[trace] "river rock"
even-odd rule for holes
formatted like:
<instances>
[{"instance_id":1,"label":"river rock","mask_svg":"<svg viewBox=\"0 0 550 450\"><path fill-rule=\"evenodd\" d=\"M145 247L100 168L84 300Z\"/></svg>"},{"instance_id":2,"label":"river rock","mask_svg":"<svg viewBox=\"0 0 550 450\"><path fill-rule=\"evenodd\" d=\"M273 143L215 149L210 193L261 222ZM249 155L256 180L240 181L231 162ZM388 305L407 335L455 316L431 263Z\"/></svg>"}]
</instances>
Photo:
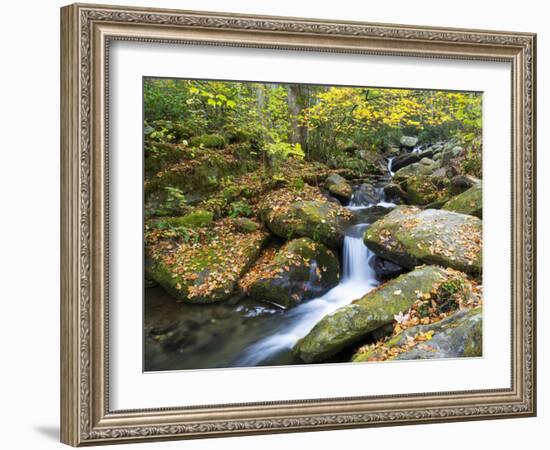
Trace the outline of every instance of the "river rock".
<instances>
[{"instance_id":1,"label":"river rock","mask_svg":"<svg viewBox=\"0 0 550 450\"><path fill-rule=\"evenodd\" d=\"M230 221L219 221L209 232L215 237L208 242L180 242L162 241L148 246L146 270L146 278L153 280L159 284L165 291L180 301L191 303L212 303L225 300L233 295L239 279L258 257L269 236L266 232L259 230L252 232L240 232L235 230Z\"/></svg>"},{"instance_id":2,"label":"river rock","mask_svg":"<svg viewBox=\"0 0 550 450\"><path fill-rule=\"evenodd\" d=\"M377 280L382 281L386 281L390 279L394 278L403 273L404 269L400 266L390 261L384 259L378 256L375 256L369 260L369 264L374 271L376 276Z\"/></svg>"},{"instance_id":3,"label":"river rock","mask_svg":"<svg viewBox=\"0 0 550 450\"><path fill-rule=\"evenodd\" d=\"M315 200L307 201L295 201L291 205L262 210L262 217L268 228L275 234L283 238L288 239L299 237L308 237L316 241L320 241L331 248L341 248L344 238L344 231L347 225L351 222L352 216L347 210L338 204L326 201Z\"/></svg>"},{"instance_id":4,"label":"river rock","mask_svg":"<svg viewBox=\"0 0 550 450\"><path fill-rule=\"evenodd\" d=\"M352 358L353 362L392 360L436 359L445 358L468 357L482 357L482 311L480 307L475 308L458 311L438 322L426 325L418 325L407 329L393 337L384 344L383 348L377 348L356 353ZM431 335L430 340L414 342L414 337ZM396 355L389 358L384 354L390 351Z\"/></svg>"},{"instance_id":5,"label":"river rock","mask_svg":"<svg viewBox=\"0 0 550 450\"><path fill-rule=\"evenodd\" d=\"M405 135L401 137L400 142L401 146L408 148L413 148L417 145L418 141L418 138L413 136L407 136Z\"/></svg>"},{"instance_id":6,"label":"river rock","mask_svg":"<svg viewBox=\"0 0 550 450\"><path fill-rule=\"evenodd\" d=\"M400 169L416 162L420 161L421 157L418 153L406 153L394 158L391 164L391 171L396 172Z\"/></svg>"},{"instance_id":7,"label":"river rock","mask_svg":"<svg viewBox=\"0 0 550 450\"><path fill-rule=\"evenodd\" d=\"M471 175L455 175L450 181L450 191L452 195L457 195L462 193L474 186L481 184L481 180Z\"/></svg>"},{"instance_id":8,"label":"river rock","mask_svg":"<svg viewBox=\"0 0 550 450\"><path fill-rule=\"evenodd\" d=\"M482 193L482 186L479 184L452 198L442 206L442 209L459 213L472 215L481 219L482 217L483 204Z\"/></svg>"},{"instance_id":9,"label":"river rock","mask_svg":"<svg viewBox=\"0 0 550 450\"><path fill-rule=\"evenodd\" d=\"M374 253L403 267L412 268L420 264L436 264L470 273L479 274L482 269L482 221L476 217L449 211L430 209L422 210L416 207L398 206L391 212L373 224L364 234L364 242Z\"/></svg>"},{"instance_id":10,"label":"river rock","mask_svg":"<svg viewBox=\"0 0 550 450\"><path fill-rule=\"evenodd\" d=\"M393 177L396 182L398 182L412 176L430 175L439 168L439 164L435 161L428 158L423 158L418 162L414 163L404 167L395 172Z\"/></svg>"},{"instance_id":11,"label":"river rock","mask_svg":"<svg viewBox=\"0 0 550 450\"><path fill-rule=\"evenodd\" d=\"M353 195L353 203L358 205L362 205L364 206L376 204L380 201L380 193L372 184L364 183L355 188Z\"/></svg>"},{"instance_id":12,"label":"river rock","mask_svg":"<svg viewBox=\"0 0 550 450\"><path fill-rule=\"evenodd\" d=\"M325 181L325 186L331 194L338 198L348 201L352 195L352 188L345 178L337 174L331 174Z\"/></svg>"},{"instance_id":13,"label":"river rock","mask_svg":"<svg viewBox=\"0 0 550 450\"><path fill-rule=\"evenodd\" d=\"M288 242L276 252L267 251L252 267L239 283L244 293L255 300L269 302L283 308L288 308L296 305L305 300L321 296L339 282L339 261L337 255L322 244L315 242L308 238L300 238Z\"/></svg>"},{"instance_id":14,"label":"river rock","mask_svg":"<svg viewBox=\"0 0 550 450\"><path fill-rule=\"evenodd\" d=\"M462 147L456 146L446 150L441 153L441 166L445 166L450 165L453 160L457 157L459 156L462 151Z\"/></svg>"},{"instance_id":15,"label":"river rock","mask_svg":"<svg viewBox=\"0 0 550 450\"><path fill-rule=\"evenodd\" d=\"M391 201L396 202L400 200L408 203L408 195L399 184L395 183L388 183L384 188L384 192L387 198Z\"/></svg>"},{"instance_id":16,"label":"river rock","mask_svg":"<svg viewBox=\"0 0 550 450\"><path fill-rule=\"evenodd\" d=\"M447 201L450 197L448 189L449 181L447 177L438 177L427 175L416 175L398 179L400 186L405 190L409 204L425 206L430 204L439 203L440 206Z\"/></svg>"},{"instance_id":17,"label":"river rock","mask_svg":"<svg viewBox=\"0 0 550 450\"><path fill-rule=\"evenodd\" d=\"M297 342L294 348L294 353L306 362L321 361L333 355L341 350L365 337L370 333L394 321L394 315L408 311L412 306L419 296L430 294L433 299L437 299L445 282L459 278L463 281L457 284L464 287L465 295L469 294L471 287L465 275L455 271L448 270L435 266L423 266L386 283L350 304L340 308L334 312L323 317L311 330L308 334Z\"/></svg>"}]
</instances>

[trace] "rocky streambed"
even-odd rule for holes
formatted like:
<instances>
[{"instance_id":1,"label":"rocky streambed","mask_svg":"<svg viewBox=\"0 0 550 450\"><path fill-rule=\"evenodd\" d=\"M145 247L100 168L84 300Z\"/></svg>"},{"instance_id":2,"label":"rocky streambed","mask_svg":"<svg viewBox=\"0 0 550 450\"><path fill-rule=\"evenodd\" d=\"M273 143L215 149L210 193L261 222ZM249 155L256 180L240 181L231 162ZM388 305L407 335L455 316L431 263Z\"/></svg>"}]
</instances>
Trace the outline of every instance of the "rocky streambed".
<instances>
[{"instance_id":1,"label":"rocky streambed","mask_svg":"<svg viewBox=\"0 0 550 450\"><path fill-rule=\"evenodd\" d=\"M146 281L155 287L145 289L144 326L145 370L166 370L350 361L357 362L446 357L481 357L482 291L482 181L464 172L461 166L466 150L451 141L418 147L414 138L402 140L400 147L390 148L378 159L376 173L302 167L297 177L267 189L250 189L251 210L248 218L215 217L209 208L216 194L198 204L192 213L173 219L194 232L190 238L167 233L153 221L146 245Z\"/></svg>"}]
</instances>

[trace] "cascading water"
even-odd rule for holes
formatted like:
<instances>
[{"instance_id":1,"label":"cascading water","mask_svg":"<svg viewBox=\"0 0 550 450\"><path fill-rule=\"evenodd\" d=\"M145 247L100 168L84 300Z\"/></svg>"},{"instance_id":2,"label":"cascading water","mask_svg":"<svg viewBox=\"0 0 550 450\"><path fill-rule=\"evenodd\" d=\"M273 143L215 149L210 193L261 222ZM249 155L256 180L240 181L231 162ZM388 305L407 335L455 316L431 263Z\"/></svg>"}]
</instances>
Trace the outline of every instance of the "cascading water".
<instances>
[{"instance_id":1,"label":"cascading water","mask_svg":"<svg viewBox=\"0 0 550 450\"><path fill-rule=\"evenodd\" d=\"M344 239L342 265L342 276L339 284L319 298L308 301L289 311L283 326L273 334L263 339L246 349L232 365L237 366L250 366L257 365L269 359L282 352L287 351L293 347L297 340L306 335L321 318L367 293L379 284L368 261L375 256L363 243L363 235L369 224L364 223L350 227L347 231Z\"/></svg>"},{"instance_id":2,"label":"cascading water","mask_svg":"<svg viewBox=\"0 0 550 450\"><path fill-rule=\"evenodd\" d=\"M392 177L393 177L394 173L392 170L392 162L394 158L395 157L392 157L388 158L388 163L387 167L389 175Z\"/></svg>"}]
</instances>

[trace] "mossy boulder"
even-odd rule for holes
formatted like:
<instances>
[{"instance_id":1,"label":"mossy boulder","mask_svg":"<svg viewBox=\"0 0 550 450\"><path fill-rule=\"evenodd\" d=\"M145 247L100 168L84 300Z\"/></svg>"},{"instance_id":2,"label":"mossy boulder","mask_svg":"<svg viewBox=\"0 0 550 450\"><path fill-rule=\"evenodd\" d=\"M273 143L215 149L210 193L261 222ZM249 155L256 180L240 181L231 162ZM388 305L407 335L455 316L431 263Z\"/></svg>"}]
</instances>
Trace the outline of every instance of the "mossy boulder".
<instances>
[{"instance_id":1,"label":"mossy boulder","mask_svg":"<svg viewBox=\"0 0 550 450\"><path fill-rule=\"evenodd\" d=\"M358 352L352 358L352 362L364 362L371 361L394 360L436 359L445 358L468 357L482 357L482 334L483 322L481 306L476 308L460 310L433 324L419 325L409 328L394 336L381 346Z\"/></svg>"},{"instance_id":2,"label":"mossy boulder","mask_svg":"<svg viewBox=\"0 0 550 450\"><path fill-rule=\"evenodd\" d=\"M216 134L206 134L194 137L190 139L189 144L193 147L198 147L215 148L217 149L222 148L226 145L226 141L224 137L220 135Z\"/></svg>"},{"instance_id":3,"label":"mossy boulder","mask_svg":"<svg viewBox=\"0 0 550 450\"><path fill-rule=\"evenodd\" d=\"M213 214L209 211L204 210L200 209L193 210L189 213L179 217L171 217L160 219L155 222L159 225L171 228L183 227L192 229L204 227L212 223L213 219Z\"/></svg>"},{"instance_id":4,"label":"mossy boulder","mask_svg":"<svg viewBox=\"0 0 550 450\"><path fill-rule=\"evenodd\" d=\"M219 186L222 179L230 175L236 175L247 171L250 167L249 161L244 161L240 158L236 147L219 150L207 148L195 148L179 146L180 159L163 168L153 175L147 177L145 183L145 202L153 205L166 203L166 189L176 188L184 195L187 203L196 204L215 191Z\"/></svg>"},{"instance_id":5,"label":"mossy boulder","mask_svg":"<svg viewBox=\"0 0 550 450\"><path fill-rule=\"evenodd\" d=\"M394 321L394 316L411 308L419 296L429 295L436 300L444 283L459 276L465 282L461 284L465 290L472 289L465 275L437 266L422 266L382 285L351 304L347 305L324 317L314 326L308 334L297 342L294 348L295 354L306 362L321 361L364 338L370 333Z\"/></svg>"},{"instance_id":6,"label":"mossy boulder","mask_svg":"<svg viewBox=\"0 0 550 450\"><path fill-rule=\"evenodd\" d=\"M403 180L409 177L415 176L430 175L434 173L440 166L437 162L431 159L427 158L423 158L418 162L416 162L402 168L395 172L393 178L397 182Z\"/></svg>"},{"instance_id":7,"label":"mossy boulder","mask_svg":"<svg viewBox=\"0 0 550 450\"><path fill-rule=\"evenodd\" d=\"M352 188L345 178L337 174L331 174L325 181L325 186L329 192L338 198L346 201L350 199L352 195Z\"/></svg>"},{"instance_id":8,"label":"mossy boulder","mask_svg":"<svg viewBox=\"0 0 550 450\"><path fill-rule=\"evenodd\" d=\"M234 295L237 283L240 278L258 257L268 238L268 234L261 230L250 233L243 233L235 231L229 220L217 222L198 242L160 242L148 245L146 277L157 282L165 290L179 301L193 303L210 303L222 301Z\"/></svg>"},{"instance_id":9,"label":"mossy boulder","mask_svg":"<svg viewBox=\"0 0 550 450\"><path fill-rule=\"evenodd\" d=\"M305 300L317 297L322 295L337 284L339 280L339 261L337 255L322 244L315 242L308 238L300 238L288 242L278 250L266 251L239 283L244 292L250 297L256 300L269 302L283 308L288 308L296 305Z\"/></svg>"},{"instance_id":10,"label":"mossy boulder","mask_svg":"<svg viewBox=\"0 0 550 450\"><path fill-rule=\"evenodd\" d=\"M400 206L373 224L364 234L364 242L374 253L403 267L412 268L420 264L436 264L456 269L467 273L480 274L482 269L482 221L476 217L449 211L429 209L425 210L408 206Z\"/></svg>"},{"instance_id":11,"label":"mossy boulder","mask_svg":"<svg viewBox=\"0 0 550 450\"><path fill-rule=\"evenodd\" d=\"M442 206L442 209L475 216L481 219L483 207L482 188L480 184L472 187L466 191L452 198Z\"/></svg>"},{"instance_id":12,"label":"mossy boulder","mask_svg":"<svg viewBox=\"0 0 550 450\"><path fill-rule=\"evenodd\" d=\"M344 230L351 221L352 217L350 213L337 203L318 200L301 200L288 205L270 208L262 211L262 216L268 228L275 234L286 239L292 239L298 237L308 237L316 241L321 242L331 248L341 248L344 238Z\"/></svg>"},{"instance_id":13,"label":"mossy boulder","mask_svg":"<svg viewBox=\"0 0 550 450\"><path fill-rule=\"evenodd\" d=\"M418 141L418 137L414 136L409 136L405 135L400 138L400 142L401 146L408 148L413 148L417 145Z\"/></svg>"},{"instance_id":14,"label":"mossy boulder","mask_svg":"<svg viewBox=\"0 0 550 450\"><path fill-rule=\"evenodd\" d=\"M236 230L242 233L251 233L256 231L260 229L260 224L254 220L244 217L241 217L233 219L233 224Z\"/></svg>"},{"instance_id":15,"label":"mossy boulder","mask_svg":"<svg viewBox=\"0 0 550 450\"><path fill-rule=\"evenodd\" d=\"M444 177L436 177L428 175L417 175L398 180L407 195L408 202L413 205L423 206L435 203L440 203L442 204L449 199L450 195L448 190L449 182L448 178Z\"/></svg>"}]
</instances>

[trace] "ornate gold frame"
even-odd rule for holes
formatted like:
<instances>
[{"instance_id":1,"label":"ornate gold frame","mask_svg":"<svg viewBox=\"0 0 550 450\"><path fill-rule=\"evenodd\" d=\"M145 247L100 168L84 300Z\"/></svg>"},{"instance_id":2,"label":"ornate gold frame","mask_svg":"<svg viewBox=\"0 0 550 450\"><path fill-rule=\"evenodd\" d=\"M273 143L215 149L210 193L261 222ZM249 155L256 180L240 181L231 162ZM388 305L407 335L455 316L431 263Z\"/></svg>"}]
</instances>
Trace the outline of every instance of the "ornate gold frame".
<instances>
[{"instance_id":1,"label":"ornate gold frame","mask_svg":"<svg viewBox=\"0 0 550 450\"><path fill-rule=\"evenodd\" d=\"M529 416L536 414L535 263L536 259L535 162L535 130L536 38L534 34L303 19L76 4L61 9L61 241L61 323L61 441L74 446L153 440L321 430L343 428ZM416 394L367 398L325 399L153 410L110 411L108 392L108 348L107 253L108 199L106 195L108 151L107 145L108 117L107 103L109 43L113 40L127 40L208 44L217 45L446 58L507 61L512 65L512 294L512 386L508 389L478 391Z\"/></svg>"}]
</instances>

